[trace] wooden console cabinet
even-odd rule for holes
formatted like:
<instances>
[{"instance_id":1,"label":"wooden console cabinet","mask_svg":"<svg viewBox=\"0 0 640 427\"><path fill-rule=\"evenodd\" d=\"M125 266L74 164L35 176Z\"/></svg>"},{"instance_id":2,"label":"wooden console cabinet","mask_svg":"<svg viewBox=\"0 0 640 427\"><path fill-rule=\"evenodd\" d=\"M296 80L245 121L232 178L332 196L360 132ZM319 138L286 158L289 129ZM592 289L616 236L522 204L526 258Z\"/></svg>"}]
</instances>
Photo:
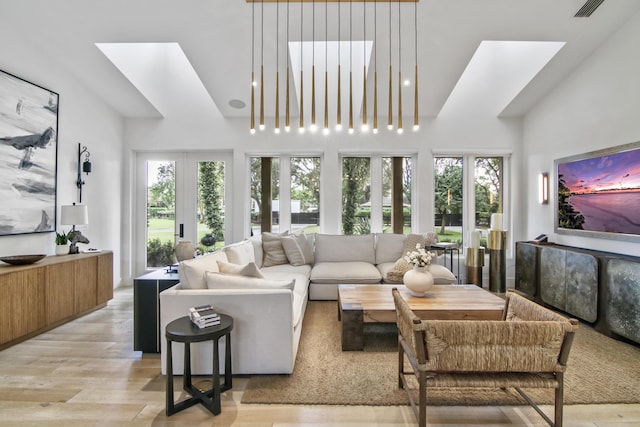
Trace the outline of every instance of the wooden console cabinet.
<instances>
[{"instance_id":1,"label":"wooden console cabinet","mask_svg":"<svg viewBox=\"0 0 640 427\"><path fill-rule=\"evenodd\" d=\"M49 256L34 264L21 266L0 265L0 350L8 347L92 311L105 306L108 301L113 298L113 255L111 251L102 251L97 253L56 256Z\"/></svg>"},{"instance_id":2,"label":"wooden console cabinet","mask_svg":"<svg viewBox=\"0 0 640 427\"><path fill-rule=\"evenodd\" d=\"M589 323L601 332L611 336L624 338L640 344L640 258L631 256L554 244L535 244L527 242L516 242L516 289L524 293L536 301L558 309Z\"/></svg>"}]
</instances>

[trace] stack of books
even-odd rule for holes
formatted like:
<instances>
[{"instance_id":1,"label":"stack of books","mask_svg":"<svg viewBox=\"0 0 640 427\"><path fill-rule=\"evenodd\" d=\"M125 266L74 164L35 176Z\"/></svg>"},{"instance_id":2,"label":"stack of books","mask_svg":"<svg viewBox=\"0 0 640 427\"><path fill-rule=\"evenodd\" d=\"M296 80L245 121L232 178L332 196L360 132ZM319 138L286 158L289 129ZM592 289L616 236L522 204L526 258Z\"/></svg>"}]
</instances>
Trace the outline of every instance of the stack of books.
<instances>
[{"instance_id":1,"label":"stack of books","mask_svg":"<svg viewBox=\"0 0 640 427\"><path fill-rule=\"evenodd\" d=\"M200 328L204 328L220 324L220 318L219 314L215 311L211 305L202 305L204 306L191 307L189 312L189 316L193 323Z\"/></svg>"}]
</instances>

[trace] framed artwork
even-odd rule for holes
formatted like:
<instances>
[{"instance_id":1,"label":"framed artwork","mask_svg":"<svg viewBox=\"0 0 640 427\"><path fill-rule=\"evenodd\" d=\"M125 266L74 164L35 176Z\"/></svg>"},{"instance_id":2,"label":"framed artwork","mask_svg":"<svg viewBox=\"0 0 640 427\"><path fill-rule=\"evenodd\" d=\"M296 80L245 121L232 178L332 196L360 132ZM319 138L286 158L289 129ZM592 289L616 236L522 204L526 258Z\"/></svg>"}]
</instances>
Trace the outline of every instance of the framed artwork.
<instances>
[{"instance_id":1,"label":"framed artwork","mask_svg":"<svg viewBox=\"0 0 640 427\"><path fill-rule=\"evenodd\" d=\"M569 234L640 242L640 141L624 145L556 160L556 201L555 232L562 234Z\"/></svg>"},{"instance_id":2,"label":"framed artwork","mask_svg":"<svg viewBox=\"0 0 640 427\"><path fill-rule=\"evenodd\" d=\"M0 235L11 235L32 233L51 232L55 230L56 218L57 140L58 128L58 112L59 94L0 70Z\"/></svg>"}]
</instances>

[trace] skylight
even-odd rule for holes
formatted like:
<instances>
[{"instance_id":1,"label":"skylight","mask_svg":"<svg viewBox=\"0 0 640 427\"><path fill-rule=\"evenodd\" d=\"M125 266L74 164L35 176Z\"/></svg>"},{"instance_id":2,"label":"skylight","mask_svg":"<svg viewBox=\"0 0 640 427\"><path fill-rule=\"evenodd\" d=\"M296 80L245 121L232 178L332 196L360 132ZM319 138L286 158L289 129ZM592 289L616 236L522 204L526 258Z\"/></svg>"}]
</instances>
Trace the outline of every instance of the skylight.
<instances>
[{"instance_id":1,"label":"skylight","mask_svg":"<svg viewBox=\"0 0 640 427\"><path fill-rule=\"evenodd\" d=\"M180 116L198 114L205 114L211 117L221 117L221 114L178 43L95 43L98 48L163 116Z\"/></svg>"},{"instance_id":2,"label":"skylight","mask_svg":"<svg viewBox=\"0 0 640 427\"><path fill-rule=\"evenodd\" d=\"M456 114L470 114L488 111L492 115L498 116L560 50L566 42L514 41L482 41L441 110L439 115Z\"/></svg>"}]
</instances>

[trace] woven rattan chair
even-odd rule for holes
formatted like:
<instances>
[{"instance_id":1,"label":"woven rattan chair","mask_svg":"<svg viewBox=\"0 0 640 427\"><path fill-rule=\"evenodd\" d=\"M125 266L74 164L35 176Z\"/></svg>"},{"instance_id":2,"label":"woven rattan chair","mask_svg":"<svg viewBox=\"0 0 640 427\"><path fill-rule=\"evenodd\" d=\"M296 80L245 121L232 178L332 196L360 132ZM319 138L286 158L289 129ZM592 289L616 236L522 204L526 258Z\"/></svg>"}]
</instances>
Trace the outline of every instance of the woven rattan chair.
<instances>
[{"instance_id":1,"label":"woven rattan chair","mask_svg":"<svg viewBox=\"0 0 640 427\"><path fill-rule=\"evenodd\" d=\"M578 323L576 319L567 319L511 291L507 292L503 317L503 321L445 320L421 320L414 314L396 288L392 291L396 309L399 334L399 387L406 389L420 427L427 426L427 388L432 387L450 387L513 388L552 426L562 427L563 405L563 378L570 349ZM555 424L526 394L521 388L555 388ZM417 402L408 384L408 378L414 375L417 379L419 386ZM412 371L405 367L405 354L411 365Z\"/></svg>"}]
</instances>

